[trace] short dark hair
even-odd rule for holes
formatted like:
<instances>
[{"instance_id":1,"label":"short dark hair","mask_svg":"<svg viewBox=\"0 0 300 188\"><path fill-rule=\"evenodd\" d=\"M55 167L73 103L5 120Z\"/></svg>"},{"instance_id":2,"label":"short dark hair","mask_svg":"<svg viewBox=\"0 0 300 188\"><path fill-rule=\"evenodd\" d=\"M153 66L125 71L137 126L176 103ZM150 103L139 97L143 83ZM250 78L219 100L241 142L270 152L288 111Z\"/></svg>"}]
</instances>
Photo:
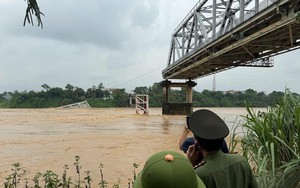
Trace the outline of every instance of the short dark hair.
<instances>
[{"instance_id":1,"label":"short dark hair","mask_svg":"<svg viewBox=\"0 0 300 188\"><path fill-rule=\"evenodd\" d=\"M208 152L211 152L220 150L222 146L224 138L216 139L203 139L194 135L195 139L197 140L199 145Z\"/></svg>"}]
</instances>

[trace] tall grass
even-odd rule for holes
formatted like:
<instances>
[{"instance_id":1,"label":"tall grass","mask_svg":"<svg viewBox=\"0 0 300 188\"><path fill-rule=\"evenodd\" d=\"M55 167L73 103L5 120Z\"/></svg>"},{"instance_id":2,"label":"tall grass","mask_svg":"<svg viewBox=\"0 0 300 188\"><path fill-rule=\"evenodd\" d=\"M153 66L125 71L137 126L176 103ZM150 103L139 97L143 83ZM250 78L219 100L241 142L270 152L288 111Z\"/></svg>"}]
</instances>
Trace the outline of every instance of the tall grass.
<instances>
[{"instance_id":1,"label":"tall grass","mask_svg":"<svg viewBox=\"0 0 300 188\"><path fill-rule=\"evenodd\" d=\"M284 96L275 107L267 107L266 112L255 112L251 107L247 106L248 115L243 116L244 122L242 125L243 130L245 130L244 136L241 140L241 144L244 158L245 156L252 166L258 178L259 183L263 187L295 187L299 184L300 178L299 174L300 172L300 159L299 155L300 145L300 99L298 95L291 93L287 88Z\"/></svg>"}]
</instances>

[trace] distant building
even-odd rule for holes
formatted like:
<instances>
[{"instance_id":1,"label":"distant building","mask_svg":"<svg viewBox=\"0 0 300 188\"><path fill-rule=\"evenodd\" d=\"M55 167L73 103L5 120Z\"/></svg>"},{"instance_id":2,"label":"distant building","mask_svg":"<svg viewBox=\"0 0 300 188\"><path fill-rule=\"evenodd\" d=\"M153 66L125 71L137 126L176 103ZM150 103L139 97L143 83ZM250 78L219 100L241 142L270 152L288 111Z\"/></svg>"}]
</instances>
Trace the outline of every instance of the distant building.
<instances>
[{"instance_id":1,"label":"distant building","mask_svg":"<svg viewBox=\"0 0 300 188\"><path fill-rule=\"evenodd\" d=\"M233 94L242 93L244 92L233 90L226 90L228 91L223 91L223 94Z\"/></svg>"},{"instance_id":2,"label":"distant building","mask_svg":"<svg viewBox=\"0 0 300 188\"><path fill-rule=\"evenodd\" d=\"M8 94L5 94L1 96L3 98L7 100L13 99L12 98L12 96Z\"/></svg>"},{"instance_id":3,"label":"distant building","mask_svg":"<svg viewBox=\"0 0 300 188\"><path fill-rule=\"evenodd\" d=\"M120 90L122 89L118 88L105 88L103 89L102 90L102 91L110 93L109 94L109 96L106 96L102 98L104 99L113 99L112 93L115 91Z\"/></svg>"}]
</instances>

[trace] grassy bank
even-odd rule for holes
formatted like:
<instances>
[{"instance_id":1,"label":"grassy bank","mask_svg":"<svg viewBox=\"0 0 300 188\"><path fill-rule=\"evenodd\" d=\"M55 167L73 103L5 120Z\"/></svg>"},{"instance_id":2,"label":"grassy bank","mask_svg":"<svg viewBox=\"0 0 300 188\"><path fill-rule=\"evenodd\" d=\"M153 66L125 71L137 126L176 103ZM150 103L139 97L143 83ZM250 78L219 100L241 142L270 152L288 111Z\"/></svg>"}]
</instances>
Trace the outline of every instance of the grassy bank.
<instances>
[{"instance_id":1,"label":"grassy bank","mask_svg":"<svg viewBox=\"0 0 300 188\"><path fill-rule=\"evenodd\" d=\"M236 141L230 144L233 148L238 145L240 145L242 150L242 154L249 162L252 165L258 181L261 187L295 187L299 186L300 178L299 174L300 170L300 159L299 155L300 145L300 99L298 95L294 95L289 90L285 90L285 94L275 106L268 107L266 112L259 112L255 113L253 109L249 106L247 106L248 115L244 116L243 115L244 123L239 125L244 131L244 135L241 139L236 137L235 133L232 134L232 139Z\"/></svg>"}]
</instances>

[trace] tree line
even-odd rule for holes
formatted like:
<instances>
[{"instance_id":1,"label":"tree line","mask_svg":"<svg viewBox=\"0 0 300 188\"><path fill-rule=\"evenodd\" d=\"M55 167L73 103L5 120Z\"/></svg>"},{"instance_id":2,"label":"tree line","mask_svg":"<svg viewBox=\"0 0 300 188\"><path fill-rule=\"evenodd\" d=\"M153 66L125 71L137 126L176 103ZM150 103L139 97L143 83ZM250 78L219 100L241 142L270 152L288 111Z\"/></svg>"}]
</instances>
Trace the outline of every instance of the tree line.
<instances>
[{"instance_id":1,"label":"tree line","mask_svg":"<svg viewBox=\"0 0 300 188\"><path fill-rule=\"evenodd\" d=\"M143 86L135 88L131 93L127 93L125 89L108 89L101 83L97 86L94 85L85 91L84 89L68 84L64 88L56 87L52 87L43 83L41 91L23 91L5 92L0 95L0 108L42 108L57 107L83 101L87 101L91 107L130 107L130 98L134 99L135 94L141 94L148 95L149 99L149 107L161 107L163 103L163 95L161 83L155 83L149 87ZM268 95L264 92L258 92L252 89L248 89L245 91L230 91L226 92L222 91L214 91L204 90L200 92L193 90L193 107L245 107L245 102L246 102L253 107L261 107L274 106L284 96L284 92L278 91L274 91ZM170 89L169 102L180 103L186 102L186 88L180 89Z\"/></svg>"}]
</instances>

